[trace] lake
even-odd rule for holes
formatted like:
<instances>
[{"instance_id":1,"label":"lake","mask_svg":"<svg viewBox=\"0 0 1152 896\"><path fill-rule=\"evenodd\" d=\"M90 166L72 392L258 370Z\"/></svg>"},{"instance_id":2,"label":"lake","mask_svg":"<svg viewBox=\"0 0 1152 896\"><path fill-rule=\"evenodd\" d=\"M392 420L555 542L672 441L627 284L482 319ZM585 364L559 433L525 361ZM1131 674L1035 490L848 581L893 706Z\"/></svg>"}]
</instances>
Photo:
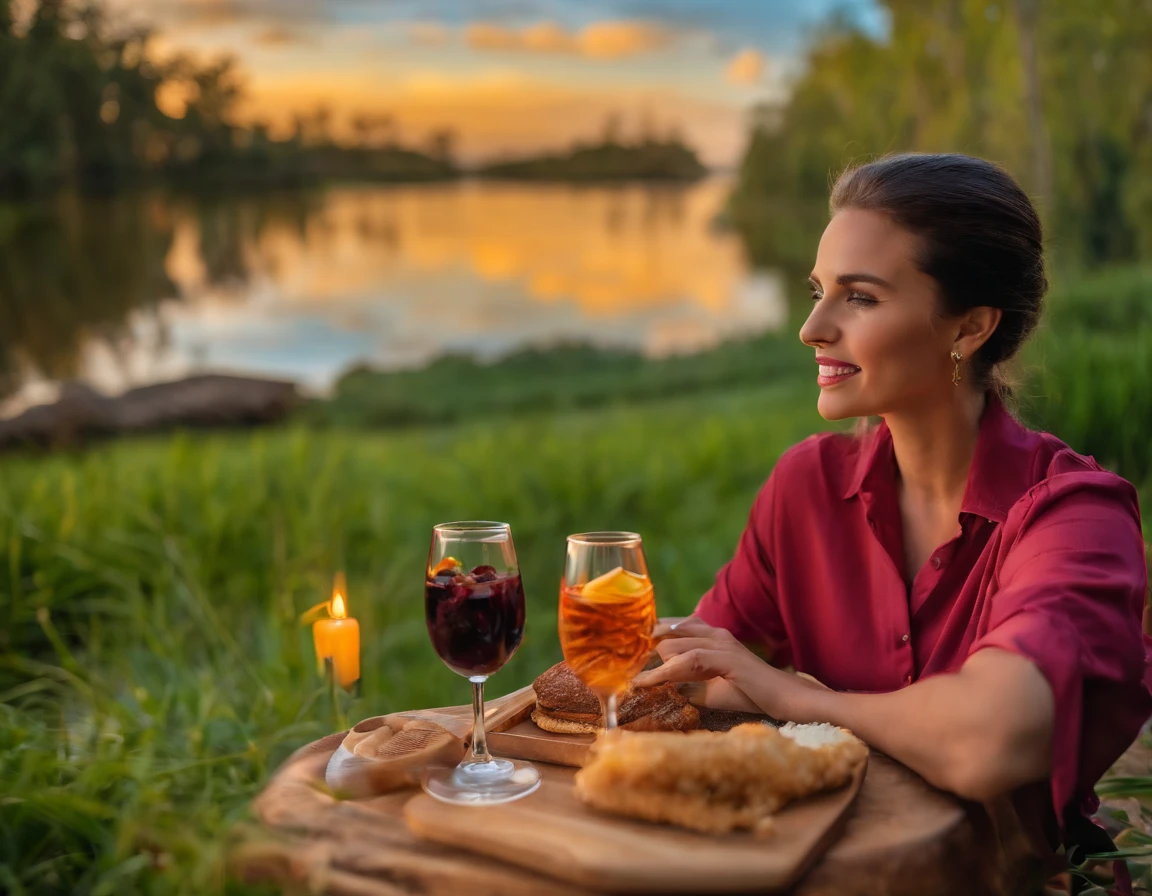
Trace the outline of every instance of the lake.
<instances>
[{"instance_id":1,"label":"lake","mask_svg":"<svg viewBox=\"0 0 1152 896\"><path fill-rule=\"evenodd\" d=\"M599 187L483 181L401 186L359 185L287 192L201 196L160 192L98 197L59 196L34 205L0 205L0 415L55 397L59 382L76 378L108 393L206 370L290 378L312 393L323 393L346 368L361 363L391 369L418 366L445 352L464 352L491 359L523 346L575 341L635 349L654 356L699 350L731 337L778 327L787 317L782 282L771 272L749 271L739 238L714 223L732 183L723 176L687 185L627 185Z\"/></svg>"}]
</instances>

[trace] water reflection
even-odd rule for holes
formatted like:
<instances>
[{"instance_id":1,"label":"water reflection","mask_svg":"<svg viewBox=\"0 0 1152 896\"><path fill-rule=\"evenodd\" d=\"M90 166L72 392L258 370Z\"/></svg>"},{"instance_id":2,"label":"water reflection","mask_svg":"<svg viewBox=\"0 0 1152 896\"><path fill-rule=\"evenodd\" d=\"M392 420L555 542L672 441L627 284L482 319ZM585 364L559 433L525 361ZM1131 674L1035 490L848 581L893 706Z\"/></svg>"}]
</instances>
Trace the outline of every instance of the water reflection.
<instances>
[{"instance_id":1,"label":"water reflection","mask_svg":"<svg viewBox=\"0 0 1152 896\"><path fill-rule=\"evenodd\" d=\"M113 357L120 355L131 338L130 314L154 314L159 300L176 292L165 272L165 259L172 241L171 217L163 203L138 197L86 199L65 195L33 206L0 206L0 395L11 391L25 373L58 380L81 375L85 345L100 342Z\"/></svg>"},{"instance_id":2,"label":"water reflection","mask_svg":"<svg viewBox=\"0 0 1152 896\"><path fill-rule=\"evenodd\" d=\"M578 340L635 347L653 354L699 349L726 337L778 325L785 314L778 281L770 275L749 275L738 239L711 226L729 185L717 178L686 187L629 186L597 188L483 182L399 187L345 187L316 192L182 198L158 194L95 200L64 197L44 206L0 211L0 368L5 394L21 383L20 404L43 396L46 384L77 377L110 391L207 368L289 376L319 389L358 360L391 367L416 365L451 349L493 357L526 343Z\"/></svg>"}]
</instances>

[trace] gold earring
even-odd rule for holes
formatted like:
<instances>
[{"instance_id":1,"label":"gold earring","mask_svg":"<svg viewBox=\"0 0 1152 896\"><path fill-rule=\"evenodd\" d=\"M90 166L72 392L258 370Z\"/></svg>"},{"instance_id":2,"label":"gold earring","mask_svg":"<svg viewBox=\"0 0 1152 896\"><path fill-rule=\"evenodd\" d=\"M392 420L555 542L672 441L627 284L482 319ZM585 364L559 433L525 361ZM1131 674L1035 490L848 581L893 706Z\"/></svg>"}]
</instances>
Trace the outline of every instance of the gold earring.
<instances>
[{"instance_id":1,"label":"gold earring","mask_svg":"<svg viewBox=\"0 0 1152 896\"><path fill-rule=\"evenodd\" d=\"M955 365L952 379L953 385L959 385L961 381L960 363L963 359L963 355L956 351L952 351L950 354L951 359L953 360Z\"/></svg>"}]
</instances>

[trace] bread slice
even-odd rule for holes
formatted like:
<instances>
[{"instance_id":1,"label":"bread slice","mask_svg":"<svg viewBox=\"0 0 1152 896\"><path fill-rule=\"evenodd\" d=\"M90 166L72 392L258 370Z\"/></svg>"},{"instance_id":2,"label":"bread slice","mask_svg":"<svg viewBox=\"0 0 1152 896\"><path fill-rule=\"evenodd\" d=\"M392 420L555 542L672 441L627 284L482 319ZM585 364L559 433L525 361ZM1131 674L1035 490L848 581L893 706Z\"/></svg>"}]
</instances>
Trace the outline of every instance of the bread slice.
<instances>
[{"instance_id":1,"label":"bread slice","mask_svg":"<svg viewBox=\"0 0 1152 896\"><path fill-rule=\"evenodd\" d=\"M538 708L531 713L531 720L541 729L548 732L567 735L586 734L594 734L601 730L599 724L562 718L550 714Z\"/></svg>"},{"instance_id":2,"label":"bread slice","mask_svg":"<svg viewBox=\"0 0 1152 896\"><path fill-rule=\"evenodd\" d=\"M326 782L330 788L345 795L357 797L385 793L419 784L421 773L430 765L454 765L464 757L465 739L435 722L420 718L409 718L400 713L363 720L351 729L330 759L326 771Z\"/></svg>"}]
</instances>

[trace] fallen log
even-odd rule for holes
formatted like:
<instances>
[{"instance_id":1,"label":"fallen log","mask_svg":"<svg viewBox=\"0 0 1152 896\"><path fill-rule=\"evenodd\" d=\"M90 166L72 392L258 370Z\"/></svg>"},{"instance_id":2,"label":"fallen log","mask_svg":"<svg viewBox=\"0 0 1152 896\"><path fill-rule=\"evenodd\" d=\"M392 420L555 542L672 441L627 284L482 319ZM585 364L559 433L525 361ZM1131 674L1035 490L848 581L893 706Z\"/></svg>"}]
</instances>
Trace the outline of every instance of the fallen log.
<instances>
[{"instance_id":1,"label":"fallen log","mask_svg":"<svg viewBox=\"0 0 1152 896\"><path fill-rule=\"evenodd\" d=\"M16 417L0 421L0 450L28 447L54 448L72 447L94 438L186 427L198 428L247 426L267 424L283 420L301 401L296 385L292 382L213 374L208 374L136 388L114 397L104 396L84 384L70 383L63 387L59 400L51 404L32 407Z\"/></svg>"}]
</instances>

